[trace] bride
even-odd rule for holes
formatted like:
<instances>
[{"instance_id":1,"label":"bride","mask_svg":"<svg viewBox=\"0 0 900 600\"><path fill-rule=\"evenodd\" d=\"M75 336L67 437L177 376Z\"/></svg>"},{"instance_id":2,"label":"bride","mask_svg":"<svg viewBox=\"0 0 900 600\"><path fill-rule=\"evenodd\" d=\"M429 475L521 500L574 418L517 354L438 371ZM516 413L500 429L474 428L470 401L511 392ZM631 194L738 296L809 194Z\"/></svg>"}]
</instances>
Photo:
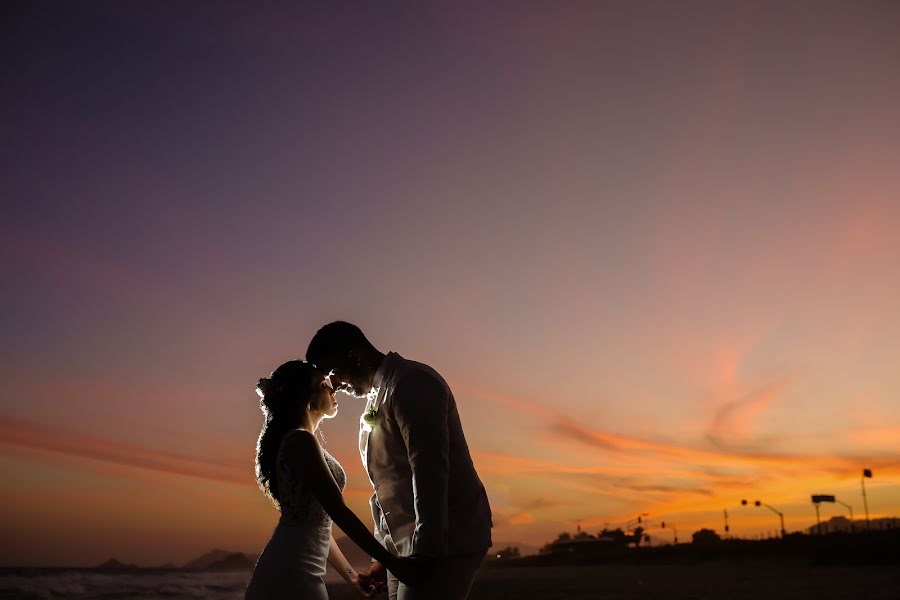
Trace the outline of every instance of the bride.
<instances>
[{"instance_id":1,"label":"bride","mask_svg":"<svg viewBox=\"0 0 900 600\"><path fill-rule=\"evenodd\" d=\"M260 379L257 387L265 422L257 444L256 473L259 486L281 512L281 517L268 543L257 562L244 600L299 599L328 600L324 578L327 560L362 597L371 598L376 590L368 577L355 571L348 562L332 536L332 519L362 549L385 566L401 581L415 579L418 568L413 559L397 557L385 549L346 505L341 495L347 479L341 465L319 443L315 434L322 419L335 417L338 407L329 378L305 361L293 360L280 365L268 378Z\"/></svg>"}]
</instances>

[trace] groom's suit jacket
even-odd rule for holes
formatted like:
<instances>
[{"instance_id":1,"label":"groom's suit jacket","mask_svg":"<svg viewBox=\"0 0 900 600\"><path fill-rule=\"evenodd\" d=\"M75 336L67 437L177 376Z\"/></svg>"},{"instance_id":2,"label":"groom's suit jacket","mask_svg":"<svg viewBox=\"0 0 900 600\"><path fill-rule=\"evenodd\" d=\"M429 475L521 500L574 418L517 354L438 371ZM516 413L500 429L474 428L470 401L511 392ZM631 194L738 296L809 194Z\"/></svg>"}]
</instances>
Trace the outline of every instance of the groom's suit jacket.
<instances>
[{"instance_id":1,"label":"groom's suit jacket","mask_svg":"<svg viewBox=\"0 0 900 600\"><path fill-rule=\"evenodd\" d=\"M389 548L393 546L400 556L419 554L440 557L484 551L491 546L491 512L486 493L472 462L453 395L444 379L434 370L426 365L407 360L395 353L389 353L382 362L374 381L376 392L370 395L366 408L378 407L375 423L367 427L361 418L359 441L360 454L375 492L370 500L376 537Z\"/></svg>"}]
</instances>

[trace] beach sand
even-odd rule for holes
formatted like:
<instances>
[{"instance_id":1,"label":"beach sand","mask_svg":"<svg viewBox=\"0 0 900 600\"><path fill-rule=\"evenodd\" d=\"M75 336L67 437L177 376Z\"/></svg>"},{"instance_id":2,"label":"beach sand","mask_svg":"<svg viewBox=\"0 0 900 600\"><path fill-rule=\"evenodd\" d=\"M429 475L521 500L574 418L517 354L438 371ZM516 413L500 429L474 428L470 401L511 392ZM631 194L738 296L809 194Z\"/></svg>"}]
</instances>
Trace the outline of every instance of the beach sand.
<instances>
[{"instance_id":1,"label":"beach sand","mask_svg":"<svg viewBox=\"0 0 900 600\"><path fill-rule=\"evenodd\" d=\"M509 600L530 598L551 600L594 599L636 600L641 599L690 600L801 600L806 599L827 600L900 600L900 570L893 566L815 566L759 561L740 562L709 562L691 565L621 565L529 567L487 567L482 569L470 595L470 600ZM349 600L356 597L345 585L328 586L331 600Z\"/></svg>"}]
</instances>

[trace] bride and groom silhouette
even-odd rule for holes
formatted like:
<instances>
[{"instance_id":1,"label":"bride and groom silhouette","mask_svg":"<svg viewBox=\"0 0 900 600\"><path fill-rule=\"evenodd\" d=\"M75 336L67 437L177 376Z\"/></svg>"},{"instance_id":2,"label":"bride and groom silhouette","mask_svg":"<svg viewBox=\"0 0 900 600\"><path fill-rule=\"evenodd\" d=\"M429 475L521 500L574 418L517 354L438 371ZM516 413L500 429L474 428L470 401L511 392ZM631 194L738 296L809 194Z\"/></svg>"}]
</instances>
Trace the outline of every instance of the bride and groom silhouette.
<instances>
[{"instance_id":1,"label":"bride and groom silhouette","mask_svg":"<svg viewBox=\"0 0 900 600\"><path fill-rule=\"evenodd\" d=\"M358 327L343 321L324 325L309 342L305 361L293 360L280 365L270 376L260 379L257 389L265 421L257 446L256 471L260 487L282 513L279 522L259 558L245 596L247 600L282 598L328 600L323 578L327 561L360 596L370 598L386 589L392 600L465 599L491 543L491 509L467 447L453 394L445 381L432 367L406 359L394 352L382 353L373 346ZM320 444L317 432L321 422L338 414L337 390L366 401L359 432L359 452L374 492L369 501L374 525L371 531L346 505L342 494L347 478L338 461ZM374 560L365 572L357 572L347 561L331 535L332 521Z\"/></svg>"}]
</instances>

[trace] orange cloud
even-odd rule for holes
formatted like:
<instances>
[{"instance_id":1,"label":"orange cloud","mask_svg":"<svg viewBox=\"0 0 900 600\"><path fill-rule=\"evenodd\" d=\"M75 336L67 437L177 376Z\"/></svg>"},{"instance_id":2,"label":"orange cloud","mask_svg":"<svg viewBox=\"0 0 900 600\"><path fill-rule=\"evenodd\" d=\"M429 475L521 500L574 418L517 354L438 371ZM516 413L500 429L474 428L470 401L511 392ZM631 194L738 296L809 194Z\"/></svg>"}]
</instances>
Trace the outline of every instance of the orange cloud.
<instances>
[{"instance_id":1,"label":"orange cloud","mask_svg":"<svg viewBox=\"0 0 900 600\"><path fill-rule=\"evenodd\" d=\"M747 394L735 400L728 402L717 411L707 435L708 439L720 447L728 445L728 441L744 434L761 411L775 400L787 388L787 379L779 379Z\"/></svg>"},{"instance_id":2,"label":"orange cloud","mask_svg":"<svg viewBox=\"0 0 900 600\"><path fill-rule=\"evenodd\" d=\"M512 525L525 525L534 523L536 519L531 513L527 512L521 512L512 515L508 518L508 522Z\"/></svg>"},{"instance_id":3,"label":"orange cloud","mask_svg":"<svg viewBox=\"0 0 900 600\"><path fill-rule=\"evenodd\" d=\"M254 485L252 465L240 465L227 461L213 461L175 453L165 452L132 444L105 439L90 435L3 417L0 421L0 444L34 451L55 453L68 456L172 474L242 485Z\"/></svg>"},{"instance_id":4,"label":"orange cloud","mask_svg":"<svg viewBox=\"0 0 900 600\"><path fill-rule=\"evenodd\" d=\"M850 440L862 445L871 445L885 447L896 446L900 437L900 427L875 427L850 431L843 435Z\"/></svg>"},{"instance_id":5,"label":"orange cloud","mask_svg":"<svg viewBox=\"0 0 900 600\"><path fill-rule=\"evenodd\" d=\"M794 503L801 514L806 512L809 490L830 489L858 478L862 466L877 469L885 477L899 476L898 453L869 452L851 455L826 452L799 454L722 444L710 447L701 437L696 445L666 442L602 431L570 418L550 414L529 400L484 393L480 397L508 406L513 406L534 418L543 432L534 441L557 449L548 453L543 448L538 457L474 451L474 458L488 485L504 489L504 498L520 497L533 489L552 489L555 497L567 499L562 509L543 512L536 527L545 528L567 523L566 512L578 511L577 516L589 516L585 509L603 512L607 515L589 521L594 524L624 520L631 517L621 511L626 505L639 506L656 514L686 514L698 524L721 512L723 506L735 506L743 496L763 493L765 498L778 503ZM727 405L716 414L712 431L746 430L758 412L773 402L787 385L787 379L782 377ZM526 500L511 500L511 504L523 511L534 511ZM748 511L747 523L767 523L764 517ZM871 431L872 439L885 439L893 430ZM554 455L565 457L557 460L542 458ZM865 434L846 433L845 437Z\"/></svg>"},{"instance_id":6,"label":"orange cloud","mask_svg":"<svg viewBox=\"0 0 900 600\"><path fill-rule=\"evenodd\" d=\"M493 402L519 411L537 418L554 418L556 413L538 404L475 386L462 382L454 381L454 387L457 391L486 399Z\"/></svg>"}]
</instances>

